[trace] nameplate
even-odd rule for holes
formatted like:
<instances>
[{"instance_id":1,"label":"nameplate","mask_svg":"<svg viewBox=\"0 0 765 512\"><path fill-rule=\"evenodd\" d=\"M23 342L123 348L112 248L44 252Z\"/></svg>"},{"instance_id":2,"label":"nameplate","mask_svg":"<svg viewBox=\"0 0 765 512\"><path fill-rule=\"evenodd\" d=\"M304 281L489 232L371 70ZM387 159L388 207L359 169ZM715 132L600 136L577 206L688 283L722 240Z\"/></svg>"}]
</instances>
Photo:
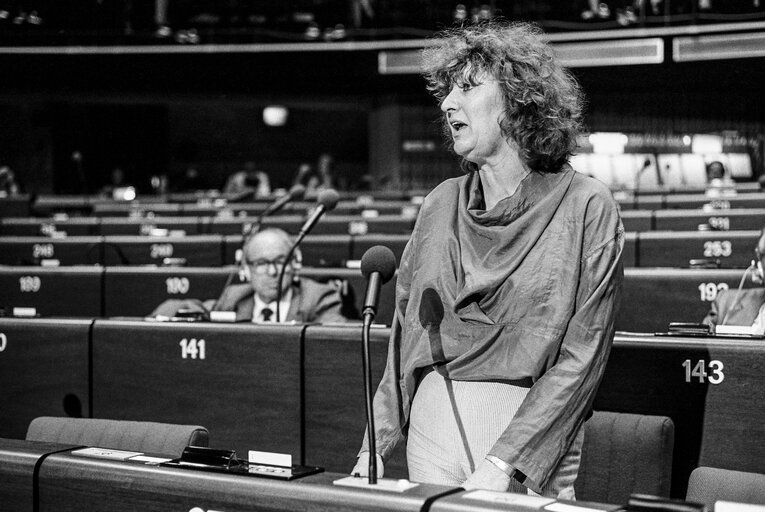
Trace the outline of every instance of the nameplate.
<instances>
[{"instance_id":1,"label":"nameplate","mask_svg":"<svg viewBox=\"0 0 765 512\"><path fill-rule=\"evenodd\" d=\"M32 307L13 307L13 316L18 317L34 317L37 315L36 308Z\"/></svg>"},{"instance_id":2,"label":"nameplate","mask_svg":"<svg viewBox=\"0 0 765 512\"><path fill-rule=\"evenodd\" d=\"M114 460L126 460L138 456L143 455L143 452L138 452L92 447L89 448L86 448L74 450L70 453L73 455L88 457L100 458Z\"/></svg>"},{"instance_id":3,"label":"nameplate","mask_svg":"<svg viewBox=\"0 0 765 512\"><path fill-rule=\"evenodd\" d=\"M210 320L213 322L236 322L236 311L210 311Z\"/></svg>"},{"instance_id":4,"label":"nameplate","mask_svg":"<svg viewBox=\"0 0 765 512\"><path fill-rule=\"evenodd\" d=\"M714 505L714 512L765 512L765 505L749 504L726 501L716 501Z\"/></svg>"}]
</instances>

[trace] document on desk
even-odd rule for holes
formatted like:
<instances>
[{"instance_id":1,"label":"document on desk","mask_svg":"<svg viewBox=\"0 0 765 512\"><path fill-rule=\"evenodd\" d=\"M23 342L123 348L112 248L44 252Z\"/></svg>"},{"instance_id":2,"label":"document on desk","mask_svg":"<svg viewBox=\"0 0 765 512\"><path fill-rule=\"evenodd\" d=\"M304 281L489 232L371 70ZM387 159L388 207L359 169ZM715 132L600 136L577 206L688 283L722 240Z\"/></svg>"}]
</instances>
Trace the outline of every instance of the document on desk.
<instances>
[{"instance_id":1,"label":"document on desk","mask_svg":"<svg viewBox=\"0 0 765 512\"><path fill-rule=\"evenodd\" d=\"M132 457L143 455L143 452L137 452L104 448L90 447L91 448L86 448L74 450L70 453L78 456L100 458L114 460L126 460Z\"/></svg>"}]
</instances>

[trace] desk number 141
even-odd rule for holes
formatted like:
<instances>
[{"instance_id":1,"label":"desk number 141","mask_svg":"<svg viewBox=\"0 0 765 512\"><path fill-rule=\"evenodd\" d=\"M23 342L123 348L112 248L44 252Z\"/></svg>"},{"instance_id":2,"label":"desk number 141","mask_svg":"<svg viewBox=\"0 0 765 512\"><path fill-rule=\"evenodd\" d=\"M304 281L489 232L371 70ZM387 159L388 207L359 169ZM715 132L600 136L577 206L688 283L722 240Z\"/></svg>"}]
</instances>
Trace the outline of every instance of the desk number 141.
<instances>
[{"instance_id":1,"label":"desk number 141","mask_svg":"<svg viewBox=\"0 0 765 512\"><path fill-rule=\"evenodd\" d=\"M724 379L724 375L723 370L724 366L722 362L718 360L709 361L708 366L705 360L698 360L694 367L692 361L687 359L681 364L685 369L685 382L691 383L693 378L697 378L699 383L703 383L707 381L711 384L720 384Z\"/></svg>"}]
</instances>

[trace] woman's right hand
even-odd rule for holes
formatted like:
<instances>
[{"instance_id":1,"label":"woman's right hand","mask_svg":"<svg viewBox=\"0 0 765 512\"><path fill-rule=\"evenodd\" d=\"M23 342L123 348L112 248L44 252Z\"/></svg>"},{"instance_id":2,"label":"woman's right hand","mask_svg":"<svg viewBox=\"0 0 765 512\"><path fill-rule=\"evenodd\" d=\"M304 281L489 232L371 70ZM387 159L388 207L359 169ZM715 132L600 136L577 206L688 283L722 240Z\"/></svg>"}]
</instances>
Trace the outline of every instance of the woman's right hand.
<instances>
[{"instance_id":1,"label":"woman's right hand","mask_svg":"<svg viewBox=\"0 0 765 512\"><path fill-rule=\"evenodd\" d=\"M369 452L365 451L360 454L356 464L352 470L350 475L362 477L369 477ZM379 454L376 454L377 460L377 477L382 478L384 474L384 466L382 458Z\"/></svg>"}]
</instances>

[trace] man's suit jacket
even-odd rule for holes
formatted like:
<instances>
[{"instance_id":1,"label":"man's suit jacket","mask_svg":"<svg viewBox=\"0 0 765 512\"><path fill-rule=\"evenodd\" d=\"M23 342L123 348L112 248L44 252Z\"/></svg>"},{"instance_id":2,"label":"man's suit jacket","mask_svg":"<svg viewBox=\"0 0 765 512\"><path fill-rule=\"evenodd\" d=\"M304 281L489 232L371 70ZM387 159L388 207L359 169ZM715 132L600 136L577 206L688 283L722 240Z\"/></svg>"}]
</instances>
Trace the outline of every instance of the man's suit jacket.
<instances>
[{"instance_id":1,"label":"man's suit jacket","mask_svg":"<svg viewBox=\"0 0 765 512\"><path fill-rule=\"evenodd\" d=\"M286 320L290 321L312 323L310 322L322 323L347 322L347 318L341 314L342 300L337 289L331 285L319 283L307 278L299 278L292 288L292 298ZM212 309L218 311L236 311L236 321L251 321L254 307L254 291L249 283L231 285L225 288L218 300L180 299L168 299L158 306L151 314L171 317L175 315L179 309L188 309L205 313Z\"/></svg>"},{"instance_id":2,"label":"man's suit jacket","mask_svg":"<svg viewBox=\"0 0 765 512\"><path fill-rule=\"evenodd\" d=\"M347 320L341 313L342 301L338 290L331 285L319 283L308 278L299 278L292 288L292 297L286 321L327 323L338 322L346 322ZM224 289L214 310L221 311L236 311L236 321L251 321L254 307L254 290L249 283L231 285Z\"/></svg>"},{"instance_id":3,"label":"man's suit jacket","mask_svg":"<svg viewBox=\"0 0 765 512\"><path fill-rule=\"evenodd\" d=\"M724 321L726 325L736 325L751 326L754 322L765 299L765 288L753 288L749 289L742 289L737 298L735 289L731 289L722 291L718 294L716 299L711 305L710 311L703 322L713 326L720 324Z\"/></svg>"}]
</instances>

